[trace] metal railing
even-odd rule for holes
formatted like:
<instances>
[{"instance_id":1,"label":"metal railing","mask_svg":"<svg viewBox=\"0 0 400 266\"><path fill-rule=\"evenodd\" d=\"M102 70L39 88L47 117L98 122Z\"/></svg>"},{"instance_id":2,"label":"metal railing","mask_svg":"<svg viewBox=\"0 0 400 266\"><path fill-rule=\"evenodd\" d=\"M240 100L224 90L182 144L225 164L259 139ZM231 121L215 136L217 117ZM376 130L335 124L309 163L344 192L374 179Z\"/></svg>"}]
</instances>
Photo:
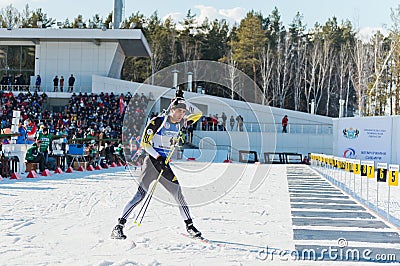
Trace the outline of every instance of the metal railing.
<instances>
[{"instance_id":1,"label":"metal railing","mask_svg":"<svg viewBox=\"0 0 400 266\"><path fill-rule=\"evenodd\" d=\"M287 133L282 133L282 127L280 123L261 123L243 122L243 130L239 130L236 122L233 128L228 124L225 131L236 132L264 132L288 134L313 134L317 135L321 134L328 135L333 135L333 124L312 124L296 123L292 123L287 126ZM203 127L200 122L196 129L196 130L201 131L223 131L221 126L215 127L211 125L207 125ZM218 130L213 130L216 128Z\"/></svg>"},{"instance_id":2,"label":"metal railing","mask_svg":"<svg viewBox=\"0 0 400 266\"><path fill-rule=\"evenodd\" d=\"M30 92L32 93L36 91L39 92L45 92L47 93L52 92L64 93L68 94L72 92L68 92L68 85L64 85L63 90L63 92L61 92L60 86L59 88L58 86L57 91L54 91L54 86L40 86L38 90L35 85L0 85L0 91L21 92ZM79 92L86 93L84 92L91 93L92 91L92 87L90 86L75 86L74 84L73 88L72 93L81 93Z\"/></svg>"}]
</instances>

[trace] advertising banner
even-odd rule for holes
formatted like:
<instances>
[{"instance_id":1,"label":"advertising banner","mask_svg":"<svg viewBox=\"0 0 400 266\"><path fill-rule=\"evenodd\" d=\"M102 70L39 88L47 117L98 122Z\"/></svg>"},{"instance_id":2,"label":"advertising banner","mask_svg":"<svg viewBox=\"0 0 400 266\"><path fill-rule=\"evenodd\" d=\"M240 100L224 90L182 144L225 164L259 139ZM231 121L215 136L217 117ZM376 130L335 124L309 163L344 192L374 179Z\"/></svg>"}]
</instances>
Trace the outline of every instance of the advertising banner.
<instances>
[{"instance_id":1,"label":"advertising banner","mask_svg":"<svg viewBox=\"0 0 400 266\"><path fill-rule=\"evenodd\" d=\"M367 160L378 162L390 162L391 158L391 149L392 121L390 117L361 117L363 118L340 119L336 120L338 124L337 129L337 145L336 156L352 159Z\"/></svg>"}]
</instances>

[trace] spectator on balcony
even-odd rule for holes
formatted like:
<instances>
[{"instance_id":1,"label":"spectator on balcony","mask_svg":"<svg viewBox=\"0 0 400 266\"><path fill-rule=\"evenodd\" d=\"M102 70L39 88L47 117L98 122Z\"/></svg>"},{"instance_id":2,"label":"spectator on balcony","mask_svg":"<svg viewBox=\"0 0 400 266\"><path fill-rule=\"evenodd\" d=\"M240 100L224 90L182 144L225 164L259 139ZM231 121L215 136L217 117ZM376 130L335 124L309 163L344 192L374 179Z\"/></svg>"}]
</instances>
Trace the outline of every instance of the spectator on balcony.
<instances>
[{"instance_id":1,"label":"spectator on balcony","mask_svg":"<svg viewBox=\"0 0 400 266\"><path fill-rule=\"evenodd\" d=\"M8 74L7 82L9 89L7 90L12 91L13 80L11 74Z\"/></svg>"},{"instance_id":2,"label":"spectator on balcony","mask_svg":"<svg viewBox=\"0 0 400 266\"><path fill-rule=\"evenodd\" d=\"M35 89L36 93L38 91L40 91L41 82L41 78L40 75L37 75L35 83Z\"/></svg>"},{"instance_id":3,"label":"spectator on balcony","mask_svg":"<svg viewBox=\"0 0 400 266\"><path fill-rule=\"evenodd\" d=\"M188 130L188 143L192 143L193 139L193 131L194 129L193 124L190 124L188 127L187 132Z\"/></svg>"},{"instance_id":4,"label":"spectator on balcony","mask_svg":"<svg viewBox=\"0 0 400 266\"><path fill-rule=\"evenodd\" d=\"M226 131L226 125L227 117L225 113L223 111L221 116L222 122L222 131Z\"/></svg>"},{"instance_id":5,"label":"spectator on balcony","mask_svg":"<svg viewBox=\"0 0 400 266\"><path fill-rule=\"evenodd\" d=\"M207 121L207 129L208 131L212 131L213 129L213 125L212 116L210 113L208 117L206 117Z\"/></svg>"},{"instance_id":6,"label":"spectator on balcony","mask_svg":"<svg viewBox=\"0 0 400 266\"><path fill-rule=\"evenodd\" d=\"M244 118L240 115L238 115L236 119L237 121L237 122L238 131L243 131L243 122L244 124L243 119Z\"/></svg>"},{"instance_id":7,"label":"spectator on balcony","mask_svg":"<svg viewBox=\"0 0 400 266\"><path fill-rule=\"evenodd\" d=\"M22 74L19 74L15 76L14 84L17 86L15 86L16 90L21 91L19 90L24 89L24 85L27 85L24 83L26 83Z\"/></svg>"},{"instance_id":8,"label":"spectator on balcony","mask_svg":"<svg viewBox=\"0 0 400 266\"><path fill-rule=\"evenodd\" d=\"M60 91L63 92L64 82L64 78L65 77L61 76L60 81Z\"/></svg>"},{"instance_id":9,"label":"spectator on balcony","mask_svg":"<svg viewBox=\"0 0 400 266\"><path fill-rule=\"evenodd\" d=\"M4 90L4 89L8 84L8 79L7 74L4 74L0 82L1 86L2 86L2 90Z\"/></svg>"},{"instance_id":10,"label":"spectator on balcony","mask_svg":"<svg viewBox=\"0 0 400 266\"><path fill-rule=\"evenodd\" d=\"M233 115L231 115L230 120L230 124L231 130L232 132L235 124L235 119Z\"/></svg>"},{"instance_id":11,"label":"spectator on balcony","mask_svg":"<svg viewBox=\"0 0 400 266\"><path fill-rule=\"evenodd\" d=\"M215 115L211 117L213 129L211 130L216 131L218 131L218 114Z\"/></svg>"},{"instance_id":12,"label":"spectator on balcony","mask_svg":"<svg viewBox=\"0 0 400 266\"><path fill-rule=\"evenodd\" d=\"M72 73L68 80L68 92L72 92L71 93L73 92L73 87L75 82L75 78Z\"/></svg>"},{"instance_id":13,"label":"spectator on balcony","mask_svg":"<svg viewBox=\"0 0 400 266\"><path fill-rule=\"evenodd\" d=\"M287 133L288 120L288 116L286 114L282 119L282 133Z\"/></svg>"},{"instance_id":14,"label":"spectator on balcony","mask_svg":"<svg viewBox=\"0 0 400 266\"><path fill-rule=\"evenodd\" d=\"M52 91L56 92L58 91L58 89L59 79L57 75L56 75L54 79L53 78L53 82L54 90Z\"/></svg>"}]
</instances>

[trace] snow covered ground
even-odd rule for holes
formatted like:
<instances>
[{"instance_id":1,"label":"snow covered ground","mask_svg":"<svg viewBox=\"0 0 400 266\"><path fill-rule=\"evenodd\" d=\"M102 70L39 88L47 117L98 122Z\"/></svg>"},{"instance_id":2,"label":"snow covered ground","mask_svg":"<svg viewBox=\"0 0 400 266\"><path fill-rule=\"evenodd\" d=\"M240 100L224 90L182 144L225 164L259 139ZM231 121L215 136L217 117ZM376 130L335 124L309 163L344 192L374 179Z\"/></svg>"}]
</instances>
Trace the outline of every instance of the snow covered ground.
<instances>
[{"instance_id":1,"label":"snow covered ground","mask_svg":"<svg viewBox=\"0 0 400 266\"><path fill-rule=\"evenodd\" d=\"M380 248L373 253L396 254L396 262L400 261L400 238L398 229L391 227L340 191L307 166L258 165L187 162L175 162L174 168L190 206L196 227L213 243L206 243L183 236L185 229L177 207L170 203L170 198L161 186L157 187L155 195L140 227L133 223L135 212L131 216L124 230L128 237L126 241L110 240L110 233L127 201L131 199L137 188L136 181L139 171L129 172L120 167L100 171L55 175L35 179L11 180L0 181L0 265L207 265L254 265L279 264L294 265L322 264L320 261L295 261L287 253L295 251L301 254L307 247L315 249L318 255L324 255L324 265L337 264L355 265L354 261L348 262L344 261L338 262L321 253L321 248L338 245L339 237L346 247ZM365 258L359 265L367 264Z\"/></svg>"}]
</instances>

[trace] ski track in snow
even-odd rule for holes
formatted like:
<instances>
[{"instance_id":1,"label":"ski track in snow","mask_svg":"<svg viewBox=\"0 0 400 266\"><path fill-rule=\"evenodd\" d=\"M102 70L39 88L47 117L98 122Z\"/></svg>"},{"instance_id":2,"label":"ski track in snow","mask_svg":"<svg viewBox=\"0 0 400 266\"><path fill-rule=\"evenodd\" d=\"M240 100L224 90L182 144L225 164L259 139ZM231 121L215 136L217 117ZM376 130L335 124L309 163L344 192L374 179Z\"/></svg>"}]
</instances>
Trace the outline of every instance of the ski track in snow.
<instances>
[{"instance_id":1,"label":"ski track in snow","mask_svg":"<svg viewBox=\"0 0 400 266\"><path fill-rule=\"evenodd\" d=\"M224 192L224 196L204 205L192 207L191 212L196 226L211 243L205 243L182 236L185 229L177 207L169 205L153 198L142 224L139 228L132 222L141 205L133 211L124 229L128 239L124 241L110 240L110 233L127 201L131 199L137 188L136 179L139 171L135 171L133 175L122 167L107 169L100 172L90 172L55 175L17 181L7 180L0 182L0 190L2 198L0 205L0 265L185 265L295 265L317 264L321 262L305 261L262 260L259 252L267 248L271 250L293 250L301 241L294 241L290 198L286 176L286 165L272 165L267 178L257 191L249 193L250 183L256 167L270 167L265 165L247 165L242 177L232 189ZM207 183L207 178L215 180L215 174L224 171L236 171L242 164L232 164L232 170L226 170L226 164L212 164L199 173L193 172L187 174L177 166L176 173L185 193L185 186L193 186L198 182L202 184ZM201 188L197 193L207 193L212 192ZM211 186L209 190L218 189ZM343 265L347 262L337 262ZM193 162L186 165L197 164Z\"/></svg>"}]
</instances>

